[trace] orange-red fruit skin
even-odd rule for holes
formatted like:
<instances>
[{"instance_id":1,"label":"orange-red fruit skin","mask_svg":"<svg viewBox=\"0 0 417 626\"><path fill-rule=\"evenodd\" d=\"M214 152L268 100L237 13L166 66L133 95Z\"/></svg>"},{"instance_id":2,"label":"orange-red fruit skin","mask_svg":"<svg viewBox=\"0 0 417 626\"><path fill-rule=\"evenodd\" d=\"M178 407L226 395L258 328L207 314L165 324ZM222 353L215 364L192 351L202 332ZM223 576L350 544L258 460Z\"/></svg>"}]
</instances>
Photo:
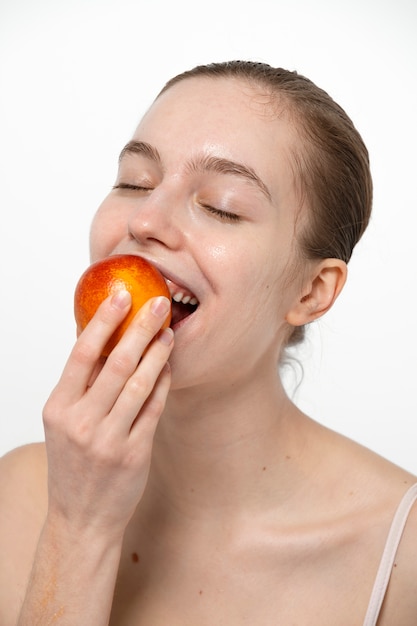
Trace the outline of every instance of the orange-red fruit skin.
<instances>
[{"instance_id":1,"label":"orange-red fruit skin","mask_svg":"<svg viewBox=\"0 0 417 626\"><path fill-rule=\"evenodd\" d=\"M77 284L74 295L74 312L77 326L80 330L84 329L95 313L98 307L105 298L119 290L124 289L130 292L132 297L132 304L129 312L110 339L103 351L103 356L108 356L123 334L137 312L150 298L161 295L171 299L170 292L162 275L156 267L141 257L134 255L119 254L107 257L90 265L81 276ZM171 319L170 314L163 324L163 328L169 327Z\"/></svg>"}]
</instances>

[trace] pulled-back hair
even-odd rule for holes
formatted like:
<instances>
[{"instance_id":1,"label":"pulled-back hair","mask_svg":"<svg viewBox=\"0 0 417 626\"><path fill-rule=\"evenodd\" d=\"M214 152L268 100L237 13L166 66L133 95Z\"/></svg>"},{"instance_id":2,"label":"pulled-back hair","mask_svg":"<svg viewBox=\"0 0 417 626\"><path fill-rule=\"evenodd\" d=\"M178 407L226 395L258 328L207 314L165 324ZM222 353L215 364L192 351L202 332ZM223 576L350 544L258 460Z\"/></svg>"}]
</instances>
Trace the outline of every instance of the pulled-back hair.
<instances>
[{"instance_id":1,"label":"pulled-back hair","mask_svg":"<svg viewBox=\"0 0 417 626\"><path fill-rule=\"evenodd\" d=\"M372 180L370 172L368 151L360 135L343 109L324 91L307 78L297 72L273 67L267 64L248 61L230 61L198 66L171 79L159 93L162 93L180 81L195 77L233 77L247 81L250 85L259 87L273 98L277 97L291 115L301 141L301 149L294 148L293 154L297 185L308 208L304 227L299 234L300 253L309 259L339 258L347 263L350 259L354 248L367 227L370 218L372 202ZM295 329L289 343L297 343L302 337L302 331Z\"/></svg>"}]
</instances>

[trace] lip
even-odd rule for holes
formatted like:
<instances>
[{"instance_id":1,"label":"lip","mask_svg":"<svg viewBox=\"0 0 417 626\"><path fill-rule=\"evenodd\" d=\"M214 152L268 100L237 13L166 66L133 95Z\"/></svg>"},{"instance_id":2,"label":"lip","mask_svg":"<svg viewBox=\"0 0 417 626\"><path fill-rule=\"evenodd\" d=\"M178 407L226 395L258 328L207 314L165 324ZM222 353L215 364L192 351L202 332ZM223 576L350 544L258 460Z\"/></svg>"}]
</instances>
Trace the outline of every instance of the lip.
<instances>
[{"instance_id":1,"label":"lip","mask_svg":"<svg viewBox=\"0 0 417 626\"><path fill-rule=\"evenodd\" d=\"M171 294L172 295L177 292L181 290L191 294L197 299L199 304L200 301L194 290L190 288L182 282L178 275L174 274L171 270L169 270L164 267L156 260L141 254L136 255L143 258L154 266L162 275L166 281Z\"/></svg>"},{"instance_id":2,"label":"lip","mask_svg":"<svg viewBox=\"0 0 417 626\"><path fill-rule=\"evenodd\" d=\"M177 331L185 325L192 318L193 318L196 312L199 307L200 301L194 290L186 286L177 275L170 270L168 270L158 261L146 255L136 253L136 256L143 258L150 263L160 272L167 283L171 296L181 291L191 294L193 297L197 299L198 303L194 310L184 317L179 320L174 324L171 323L171 328L175 331Z\"/></svg>"}]
</instances>

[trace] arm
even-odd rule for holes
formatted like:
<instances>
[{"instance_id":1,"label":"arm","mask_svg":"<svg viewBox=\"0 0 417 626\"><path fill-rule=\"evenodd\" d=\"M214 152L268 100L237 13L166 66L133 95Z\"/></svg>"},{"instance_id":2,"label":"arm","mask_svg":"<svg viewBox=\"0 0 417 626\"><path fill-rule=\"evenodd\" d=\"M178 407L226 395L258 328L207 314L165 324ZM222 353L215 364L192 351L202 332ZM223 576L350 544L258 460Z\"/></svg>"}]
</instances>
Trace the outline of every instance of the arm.
<instances>
[{"instance_id":1,"label":"arm","mask_svg":"<svg viewBox=\"0 0 417 626\"><path fill-rule=\"evenodd\" d=\"M87 530L75 536L70 527L48 520L41 534L37 549L26 596L17 626L44 626L57 623L66 626L83 624L106 626L109 621L120 554L120 542L112 542L105 536L99 538L96 534Z\"/></svg>"},{"instance_id":2,"label":"arm","mask_svg":"<svg viewBox=\"0 0 417 626\"><path fill-rule=\"evenodd\" d=\"M125 529L145 489L150 464L153 436L168 393L170 374L167 362L172 346L172 331L159 332L169 308L169 300L157 299L148 302L140 311L119 343L103 365L100 360L101 350L129 309L130 301L116 295L104 302L75 345L59 382L45 406L44 418L48 464L48 510L39 541L26 595L17 626L58 623L67 626L89 625L102 626L108 624Z\"/></svg>"}]
</instances>

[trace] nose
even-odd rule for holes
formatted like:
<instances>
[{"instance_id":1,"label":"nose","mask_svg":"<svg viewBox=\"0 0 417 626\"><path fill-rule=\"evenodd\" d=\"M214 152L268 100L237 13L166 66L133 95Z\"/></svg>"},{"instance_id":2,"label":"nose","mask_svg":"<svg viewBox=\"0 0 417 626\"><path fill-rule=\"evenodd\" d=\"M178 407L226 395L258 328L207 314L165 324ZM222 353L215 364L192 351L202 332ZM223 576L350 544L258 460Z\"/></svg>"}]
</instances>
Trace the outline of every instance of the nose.
<instances>
[{"instance_id":1,"label":"nose","mask_svg":"<svg viewBox=\"0 0 417 626\"><path fill-rule=\"evenodd\" d=\"M178 201L156 189L151 192L147 197L142 199L128 217L128 229L129 235L144 247L146 246L158 244L174 250L180 248L184 237L183 219L181 217L181 211L178 205Z\"/></svg>"}]
</instances>

